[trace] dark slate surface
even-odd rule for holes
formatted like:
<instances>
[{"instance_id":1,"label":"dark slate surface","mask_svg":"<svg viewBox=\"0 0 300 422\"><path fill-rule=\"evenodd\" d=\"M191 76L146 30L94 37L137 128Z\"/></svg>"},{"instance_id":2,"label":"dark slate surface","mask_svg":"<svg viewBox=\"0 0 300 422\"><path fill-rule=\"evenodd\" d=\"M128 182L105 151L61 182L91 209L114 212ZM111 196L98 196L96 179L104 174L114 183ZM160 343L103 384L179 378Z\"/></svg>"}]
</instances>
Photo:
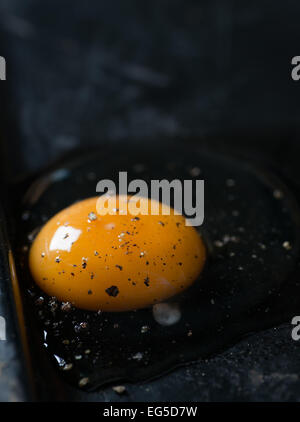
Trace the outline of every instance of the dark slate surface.
<instances>
[{"instance_id":1,"label":"dark slate surface","mask_svg":"<svg viewBox=\"0 0 300 422\"><path fill-rule=\"evenodd\" d=\"M131 143L160 140L165 136L197 137L197 142L213 144L220 149L234 148L249 157L258 156L274 162L298 184L300 180L298 167L299 147L299 84L291 80L291 57L300 53L297 41L300 6L292 1L279 2L255 1L248 4L225 0L126 2L118 1L104 2L40 1L2 0L0 6L0 54L7 58L9 92L6 100L6 142L2 147L1 158L9 181L49 163L74 147L100 144L107 139L115 143L130 139ZM298 400L299 382L298 343L290 340L291 325L286 325L250 337L217 357L177 371L145 386L128 386L129 394L119 400ZM110 388L90 399L104 400L119 399ZM7 398L1 388L1 398Z\"/></svg>"},{"instance_id":2,"label":"dark slate surface","mask_svg":"<svg viewBox=\"0 0 300 422\"><path fill-rule=\"evenodd\" d=\"M171 401L254 401L299 401L300 380L299 375L300 365L299 361L300 343L291 340L291 330L289 325L282 325L259 334L251 336L225 352L215 357L176 371L162 378L147 384L137 386L127 385L127 394L121 397L121 401L158 401L162 400ZM112 401L118 399L116 393L109 388L100 393L92 395L91 400Z\"/></svg>"}]
</instances>

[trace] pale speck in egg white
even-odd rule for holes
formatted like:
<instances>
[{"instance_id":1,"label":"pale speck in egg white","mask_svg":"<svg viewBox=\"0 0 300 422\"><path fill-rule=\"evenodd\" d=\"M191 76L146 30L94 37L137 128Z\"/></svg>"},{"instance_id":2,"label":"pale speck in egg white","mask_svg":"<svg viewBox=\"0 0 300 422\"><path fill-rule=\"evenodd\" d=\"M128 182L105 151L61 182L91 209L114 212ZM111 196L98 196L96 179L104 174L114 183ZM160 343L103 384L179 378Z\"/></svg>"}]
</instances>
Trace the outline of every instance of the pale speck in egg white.
<instances>
[{"instance_id":1,"label":"pale speck in egg white","mask_svg":"<svg viewBox=\"0 0 300 422\"><path fill-rule=\"evenodd\" d=\"M143 356L144 355L140 352L136 353L136 354L132 356L132 359L139 361L142 360Z\"/></svg>"},{"instance_id":2,"label":"pale speck in egg white","mask_svg":"<svg viewBox=\"0 0 300 422\"><path fill-rule=\"evenodd\" d=\"M291 250L292 248L292 247L289 241L284 241L282 246L287 250Z\"/></svg>"},{"instance_id":3,"label":"pale speck in egg white","mask_svg":"<svg viewBox=\"0 0 300 422\"><path fill-rule=\"evenodd\" d=\"M161 325L166 326L170 326L176 324L181 318L181 311L178 305L179 304L171 303L161 303L153 306L152 310L155 321Z\"/></svg>"},{"instance_id":4,"label":"pale speck in egg white","mask_svg":"<svg viewBox=\"0 0 300 422\"><path fill-rule=\"evenodd\" d=\"M82 359L82 355L76 355L74 356L75 360L81 360Z\"/></svg>"},{"instance_id":5,"label":"pale speck in egg white","mask_svg":"<svg viewBox=\"0 0 300 422\"><path fill-rule=\"evenodd\" d=\"M83 377L85 378L81 378L78 384L80 386L78 387L83 387L87 385L89 382L89 378L87 377Z\"/></svg>"},{"instance_id":6,"label":"pale speck in egg white","mask_svg":"<svg viewBox=\"0 0 300 422\"><path fill-rule=\"evenodd\" d=\"M239 242L239 238L236 236L232 236L227 234L225 235L224 235L221 243L226 244L230 242L237 243Z\"/></svg>"},{"instance_id":7,"label":"pale speck in egg white","mask_svg":"<svg viewBox=\"0 0 300 422\"><path fill-rule=\"evenodd\" d=\"M62 369L65 371L68 371L72 369L73 368L73 364L71 363L67 363L69 364L65 364Z\"/></svg>"},{"instance_id":8,"label":"pale speck in egg white","mask_svg":"<svg viewBox=\"0 0 300 422\"><path fill-rule=\"evenodd\" d=\"M118 394L122 394L126 392L126 390L125 386L115 386L111 388L113 389L112 390L116 392Z\"/></svg>"}]
</instances>

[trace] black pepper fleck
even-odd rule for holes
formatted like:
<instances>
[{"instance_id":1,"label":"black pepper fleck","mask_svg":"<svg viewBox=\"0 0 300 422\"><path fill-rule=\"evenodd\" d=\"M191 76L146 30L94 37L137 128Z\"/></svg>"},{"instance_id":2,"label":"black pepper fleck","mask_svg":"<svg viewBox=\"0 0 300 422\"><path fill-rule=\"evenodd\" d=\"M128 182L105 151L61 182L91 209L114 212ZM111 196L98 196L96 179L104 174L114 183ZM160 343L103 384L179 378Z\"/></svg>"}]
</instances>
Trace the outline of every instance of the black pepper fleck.
<instances>
[{"instance_id":1,"label":"black pepper fleck","mask_svg":"<svg viewBox=\"0 0 300 422\"><path fill-rule=\"evenodd\" d=\"M115 297L119 294L119 290L117 286L112 286L110 287L105 290L108 295L114 297Z\"/></svg>"}]
</instances>

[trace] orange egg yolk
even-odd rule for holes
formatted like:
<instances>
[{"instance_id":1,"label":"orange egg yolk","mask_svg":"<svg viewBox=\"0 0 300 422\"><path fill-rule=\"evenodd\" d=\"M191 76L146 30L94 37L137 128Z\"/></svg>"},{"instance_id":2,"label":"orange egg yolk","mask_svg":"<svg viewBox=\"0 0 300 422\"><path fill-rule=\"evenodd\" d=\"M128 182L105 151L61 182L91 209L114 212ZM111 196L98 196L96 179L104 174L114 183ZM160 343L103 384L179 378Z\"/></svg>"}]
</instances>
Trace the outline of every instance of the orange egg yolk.
<instances>
[{"instance_id":1,"label":"orange egg yolk","mask_svg":"<svg viewBox=\"0 0 300 422\"><path fill-rule=\"evenodd\" d=\"M45 224L35 239L31 247L29 257L29 265L32 276L42 290L64 302L70 302L79 308L112 312L117 311L126 311L150 306L177 294L191 285L198 277L204 265L205 259L205 248L201 238L194 228L185 224L187 220L181 215L176 215L173 209L155 201L160 211L160 215L135 215L122 213L120 205L129 199L116 196L116 209L108 204L109 212L105 215L97 212L97 196L76 203L58 213ZM149 208L153 201L141 197L141 204ZM169 211L169 215L161 215L163 209Z\"/></svg>"}]
</instances>

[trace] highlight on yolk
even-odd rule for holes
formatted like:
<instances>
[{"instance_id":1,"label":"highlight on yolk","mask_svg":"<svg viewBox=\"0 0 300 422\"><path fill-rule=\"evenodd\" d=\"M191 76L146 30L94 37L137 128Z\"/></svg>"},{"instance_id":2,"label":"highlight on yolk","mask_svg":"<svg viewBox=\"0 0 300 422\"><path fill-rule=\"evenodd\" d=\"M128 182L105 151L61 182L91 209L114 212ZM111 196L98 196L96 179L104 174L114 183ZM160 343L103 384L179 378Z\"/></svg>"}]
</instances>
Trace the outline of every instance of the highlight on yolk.
<instances>
[{"instance_id":1,"label":"highlight on yolk","mask_svg":"<svg viewBox=\"0 0 300 422\"><path fill-rule=\"evenodd\" d=\"M109 213L102 215L97 213L97 202L100 197L93 197L76 203L58 213L45 224L31 246L29 257L29 265L32 276L42 290L64 302L70 302L81 309L106 311L108 312L132 310L147 307L170 298L190 286L198 277L204 265L206 253L202 239L193 227L185 225L185 217L176 214L173 209L155 201L159 207L160 215L124 215L120 205L126 200L120 195L116 200L116 208L109 209ZM141 203L149 207L154 200L140 198ZM162 208L169 210L170 215L161 215Z\"/></svg>"}]
</instances>

